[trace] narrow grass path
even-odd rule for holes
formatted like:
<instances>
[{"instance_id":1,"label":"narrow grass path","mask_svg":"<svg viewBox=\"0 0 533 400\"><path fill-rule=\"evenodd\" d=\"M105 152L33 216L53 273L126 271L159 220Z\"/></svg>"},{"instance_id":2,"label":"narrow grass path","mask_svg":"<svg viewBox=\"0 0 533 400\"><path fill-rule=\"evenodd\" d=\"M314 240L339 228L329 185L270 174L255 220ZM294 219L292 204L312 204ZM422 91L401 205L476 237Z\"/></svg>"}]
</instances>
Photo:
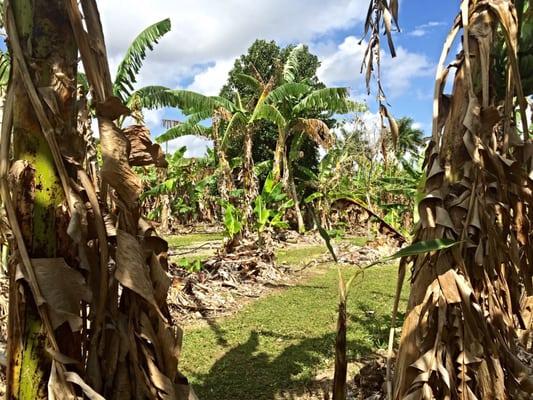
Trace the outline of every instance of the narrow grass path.
<instances>
[{"instance_id":1,"label":"narrow grass path","mask_svg":"<svg viewBox=\"0 0 533 400\"><path fill-rule=\"evenodd\" d=\"M267 400L280 398L280 390L296 393L303 391L319 370L330 367L333 361L338 295L338 277L336 268L332 263L315 267L306 279L289 288L275 291L266 297L248 304L236 315L212 322L207 326L185 328L184 344L180 361L180 369L188 377L201 400ZM390 265L377 267L366 272L363 280L352 289L348 303L349 321L348 337L349 359L353 361L378 349L386 346L396 280L396 266ZM313 260L324 252L322 245L279 251L279 260L293 265ZM343 275L345 279L354 271L344 266Z\"/></svg>"},{"instance_id":2,"label":"narrow grass path","mask_svg":"<svg viewBox=\"0 0 533 400\"><path fill-rule=\"evenodd\" d=\"M183 235L171 235L166 237L170 249L179 253L170 257L170 261L179 265L183 263L187 264L192 263L197 260L203 260L214 254L221 244L224 237L223 233L219 232L212 232L208 233L204 232L200 232Z\"/></svg>"}]
</instances>

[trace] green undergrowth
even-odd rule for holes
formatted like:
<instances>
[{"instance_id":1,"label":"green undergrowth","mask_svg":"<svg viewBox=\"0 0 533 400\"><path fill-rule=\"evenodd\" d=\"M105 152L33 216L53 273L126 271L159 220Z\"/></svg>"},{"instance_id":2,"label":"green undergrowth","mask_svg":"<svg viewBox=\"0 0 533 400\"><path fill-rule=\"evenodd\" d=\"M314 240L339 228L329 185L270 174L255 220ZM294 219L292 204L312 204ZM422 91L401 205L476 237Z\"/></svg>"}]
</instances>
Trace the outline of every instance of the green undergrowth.
<instances>
[{"instance_id":1,"label":"green undergrowth","mask_svg":"<svg viewBox=\"0 0 533 400\"><path fill-rule=\"evenodd\" d=\"M251 399L264 400L279 398L280 391L303 392L317 372L332 365L334 356L334 347L338 298L338 276L335 264L328 264L319 268L322 273L311 275L294 286L275 291L265 297L250 303L235 315L216 321L208 321L208 326L186 328L180 368L190 380L201 399L210 400L247 400ZM355 361L377 349L386 347L397 274L396 265L377 266L367 271L362 279L351 291L348 303L348 338L349 360ZM278 255L279 261L295 265L310 261L325 253L323 246L308 246L304 248L281 250ZM344 279L348 278L355 269L348 267L342 267Z\"/></svg>"}]
</instances>

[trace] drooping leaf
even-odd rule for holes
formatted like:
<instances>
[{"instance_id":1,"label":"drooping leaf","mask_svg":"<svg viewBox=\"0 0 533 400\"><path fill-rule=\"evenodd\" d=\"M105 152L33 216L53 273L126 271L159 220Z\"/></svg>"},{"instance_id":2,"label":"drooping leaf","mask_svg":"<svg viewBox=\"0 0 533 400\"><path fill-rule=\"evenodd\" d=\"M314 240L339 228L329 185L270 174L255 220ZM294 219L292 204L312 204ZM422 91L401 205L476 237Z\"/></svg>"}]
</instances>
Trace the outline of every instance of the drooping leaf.
<instances>
[{"instance_id":1,"label":"drooping leaf","mask_svg":"<svg viewBox=\"0 0 533 400\"><path fill-rule=\"evenodd\" d=\"M259 163L255 164L254 165L253 170L255 175L257 176L261 175L272 168L272 160L266 160Z\"/></svg>"},{"instance_id":2,"label":"drooping leaf","mask_svg":"<svg viewBox=\"0 0 533 400\"><path fill-rule=\"evenodd\" d=\"M79 312L81 301L90 302L92 295L90 290L86 282L81 273L69 266L63 258L39 258L31 260L39 286L42 292L48 308L53 326L55 329L67 321L70 327L73 332L78 331L82 328L82 320Z\"/></svg>"},{"instance_id":3,"label":"drooping leaf","mask_svg":"<svg viewBox=\"0 0 533 400\"><path fill-rule=\"evenodd\" d=\"M300 101L293 109L294 113L299 113L312 110L317 111L326 111L340 113L347 113L352 111L352 104L348 100L348 96L349 94L347 88L322 88L324 89L319 89L312 92Z\"/></svg>"},{"instance_id":4,"label":"drooping leaf","mask_svg":"<svg viewBox=\"0 0 533 400\"><path fill-rule=\"evenodd\" d=\"M176 107L178 104L178 100L174 94L167 87L161 86L146 86L134 91L129 98L126 105L131 109L133 108L142 109L156 109L166 107Z\"/></svg>"},{"instance_id":5,"label":"drooping leaf","mask_svg":"<svg viewBox=\"0 0 533 400\"><path fill-rule=\"evenodd\" d=\"M134 88L133 85L136 81L136 76L139 72L146 57L147 50L153 50L153 46L158 42L160 38L170 31L171 27L170 19L166 18L148 27L138 35L128 49L121 63L119 64L113 88L114 95L118 97L124 102L129 98L131 92Z\"/></svg>"},{"instance_id":6,"label":"drooping leaf","mask_svg":"<svg viewBox=\"0 0 533 400\"><path fill-rule=\"evenodd\" d=\"M280 113L278 109L268 104L263 103L262 105L258 107L254 113L250 122L263 119L271 122L278 126L280 129L284 129L286 125L286 121L282 114Z\"/></svg>"},{"instance_id":7,"label":"drooping leaf","mask_svg":"<svg viewBox=\"0 0 533 400\"><path fill-rule=\"evenodd\" d=\"M238 111L232 117L227 125L222 137L221 144L221 148L226 148L227 144L229 140L239 129L246 125L247 121L246 116L242 112Z\"/></svg>"},{"instance_id":8,"label":"drooping leaf","mask_svg":"<svg viewBox=\"0 0 533 400\"><path fill-rule=\"evenodd\" d=\"M193 91L185 90L171 90L177 101L177 106L187 115L200 112L209 112L211 115L215 109L220 105L215 98L198 93Z\"/></svg>"},{"instance_id":9,"label":"drooping leaf","mask_svg":"<svg viewBox=\"0 0 533 400\"><path fill-rule=\"evenodd\" d=\"M124 286L133 291L145 299L149 304L153 305L156 311L160 313L160 311L154 295L153 285L150 278L148 268L145 262L145 258L143 250L140 244L134 236L118 228L117 233L117 266L115 270L115 278Z\"/></svg>"},{"instance_id":10,"label":"drooping leaf","mask_svg":"<svg viewBox=\"0 0 533 400\"><path fill-rule=\"evenodd\" d=\"M271 91L268 95L265 100L266 103L271 104L280 103L292 97L297 99L302 97L308 94L312 89L309 85L302 83L286 83L277 87Z\"/></svg>"},{"instance_id":11,"label":"drooping leaf","mask_svg":"<svg viewBox=\"0 0 533 400\"><path fill-rule=\"evenodd\" d=\"M323 194L319 192L315 192L305 198L303 202L307 204L313 202L315 199L323 197Z\"/></svg>"},{"instance_id":12,"label":"drooping leaf","mask_svg":"<svg viewBox=\"0 0 533 400\"><path fill-rule=\"evenodd\" d=\"M282 76L284 81L289 83L294 82L299 66L299 58L301 54L305 52L305 47L301 44L292 49L289 54L286 61L284 66Z\"/></svg>"},{"instance_id":13,"label":"drooping leaf","mask_svg":"<svg viewBox=\"0 0 533 400\"><path fill-rule=\"evenodd\" d=\"M429 253L430 252L442 250L452 247L458 244L459 242L455 240L447 239L434 239L430 240L417 242L406 247L400 250L388 258L394 259L416 255Z\"/></svg>"},{"instance_id":14,"label":"drooping leaf","mask_svg":"<svg viewBox=\"0 0 533 400\"><path fill-rule=\"evenodd\" d=\"M242 73L237 73L233 76L237 81L242 83L252 88L257 94L261 94L262 87L261 83L254 77L248 74Z\"/></svg>"},{"instance_id":15,"label":"drooping leaf","mask_svg":"<svg viewBox=\"0 0 533 400\"><path fill-rule=\"evenodd\" d=\"M179 137L190 135L196 136L208 139L211 135L212 129L208 128L196 123L192 124L185 122L167 130L166 132L159 136L155 139L157 143L164 143Z\"/></svg>"},{"instance_id":16,"label":"drooping leaf","mask_svg":"<svg viewBox=\"0 0 533 400\"><path fill-rule=\"evenodd\" d=\"M335 138L331 132L328 126L322 120L313 118L299 118L295 120L291 130L303 133L307 135L310 139L318 145L324 147L322 148L329 149L333 145Z\"/></svg>"}]
</instances>

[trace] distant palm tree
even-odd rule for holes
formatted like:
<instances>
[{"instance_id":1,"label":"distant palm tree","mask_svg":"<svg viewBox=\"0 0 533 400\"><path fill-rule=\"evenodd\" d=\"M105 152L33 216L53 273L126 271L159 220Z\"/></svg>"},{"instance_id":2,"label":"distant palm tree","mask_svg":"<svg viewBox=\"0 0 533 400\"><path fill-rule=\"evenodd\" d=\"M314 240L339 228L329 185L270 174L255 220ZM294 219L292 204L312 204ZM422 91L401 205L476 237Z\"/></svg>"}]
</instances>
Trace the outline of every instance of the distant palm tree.
<instances>
[{"instance_id":1,"label":"distant palm tree","mask_svg":"<svg viewBox=\"0 0 533 400\"><path fill-rule=\"evenodd\" d=\"M396 155L398 159L402 159L408 154L416 156L420 154L421 147L424 143L424 133L420 128L415 128L413 119L409 117L404 117L397 120L398 128L398 141L396 149Z\"/></svg>"}]
</instances>

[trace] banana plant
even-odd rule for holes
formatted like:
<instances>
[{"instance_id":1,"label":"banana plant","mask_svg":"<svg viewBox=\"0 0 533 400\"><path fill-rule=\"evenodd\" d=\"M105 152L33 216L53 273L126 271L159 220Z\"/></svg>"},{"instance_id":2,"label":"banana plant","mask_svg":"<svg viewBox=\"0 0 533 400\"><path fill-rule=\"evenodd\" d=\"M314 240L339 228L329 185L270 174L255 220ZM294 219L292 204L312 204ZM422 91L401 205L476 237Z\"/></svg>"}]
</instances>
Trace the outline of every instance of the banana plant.
<instances>
[{"instance_id":1,"label":"banana plant","mask_svg":"<svg viewBox=\"0 0 533 400\"><path fill-rule=\"evenodd\" d=\"M147 51L152 51L161 38L171 30L171 22L168 17L149 26L137 35L127 50L122 60L118 66L112 87L113 93L118 99L130 109L132 118L139 124L144 124L143 109L156 109L166 107L174 107L176 104L176 100L173 94L167 87L158 85L151 85L135 89L135 84L139 73L147 56ZM86 77L84 73L78 73L78 84L82 86L85 92L89 92L89 85ZM118 122L121 127L123 125L125 118L121 118Z\"/></svg>"},{"instance_id":2,"label":"banana plant","mask_svg":"<svg viewBox=\"0 0 533 400\"><path fill-rule=\"evenodd\" d=\"M170 91L165 86L147 86L137 89L134 86L137 81L137 77L142 67L148 51L152 51L161 38L171 30L171 23L170 19L166 18L151 25L138 34L127 50L125 55L117 68L116 75L113 85L113 94L121 100L132 112L133 118L139 123L143 123L142 109L152 109L175 106L176 100Z\"/></svg>"},{"instance_id":3,"label":"banana plant","mask_svg":"<svg viewBox=\"0 0 533 400\"><path fill-rule=\"evenodd\" d=\"M176 101L176 105L188 116L187 120L172 127L155 139L159 143L164 143L182 136L191 135L213 141L213 148L216 155L218 164L217 173L219 177L218 184L218 188L221 199L225 202L230 201L230 194L235 188L235 186L226 150L228 136L232 134L237 120L232 117L237 109L237 105L220 97L214 96L206 96L195 92L183 90L170 91L170 93ZM202 122L210 118L211 120L211 126L205 126ZM221 124L226 123L226 129L221 132L222 128Z\"/></svg>"},{"instance_id":4,"label":"banana plant","mask_svg":"<svg viewBox=\"0 0 533 400\"><path fill-rule=\"evenodd\" d=\"M294 208L300 233L305 232L305 226L295 183L293 167L297 162L300 156L300 147L305 137L326 149L330 148L334 142L335 138L325 120L333 113L345 114L363 108L357 104L349 100L347 88L327 88L315 89L306 83L287 82L274 89L264 100L264 104L258 111L254 117L255 120L263 119L272 122L278 127L279 133L274 157L273 176L276 181L282 180L285 189L289 194L294 202ZM324 116L320 118L308 118L310 114L318 114Z\"/></svg>"},{"instance_id":5,"label":"banana plant","mask_svg":"<svg viewBox=\"0 0 533 400\"><path fill-rule=\"evenodd\" d=\"M254 211L256 214L258 232L261 233L268 227L273 228L288 228L288 223L283 219L286 209L293 207L293 200L287 198L287 196L284 192L280 182L275 182L270 172L264 183L261 193L255 198L254 203L255 204Z\"/></svg>"},{"instance_id":6,"label":"banana plant","mask_svg":"<svg viewBox=\"0 0 533 400\"><path fill-rule=\"evenodd\" d=\"M243 228L241 232L245 236L249 234L253 226L253 202L258 193L257 182L254 172L252 153L256 116L263 112L264 100L272 89L275 80L271 79L268 83L254 80L260 93L257 101L244 105L238 92L235 92L233 101L217 96L206 96L195 92L184 90L171 91L177 102L177 106L188 116L186 121L172 128L156 139L160 143L174 139L178 137L192 134L213 140L223 178L219 187L219 192L224 201L229 200L229 194L234 187L229 163L225 152L228 141L234 135L239 134L243 136L243 148L242 179L244 192L242 208L243 214ZM211 126L207 127L201 124L207 119L211 119Z\"/></svg>"},{"instance_id":7,"label":"banana plant","mask_svg":"<svg viewBox=\"0 0 533 400\"><path fill-rule=\"evenodd\" d=\"M184 157L186 147L181 147L173 155L168 157L169 165L165 179L161 180L153 170L142 171L141 175L144 179L144 184L148 189L142 194L141 199L148 210L150 219L162 220L163 214L163 197L168 197L170 205L170 219L175 219L184 224L188 224L197 220L212 222L216 215L218 206L216 199L213 195L216 178L212 173L214 169L214 158L211 153L204 157L193 159Z\"/></svg>"}]
</instances>

